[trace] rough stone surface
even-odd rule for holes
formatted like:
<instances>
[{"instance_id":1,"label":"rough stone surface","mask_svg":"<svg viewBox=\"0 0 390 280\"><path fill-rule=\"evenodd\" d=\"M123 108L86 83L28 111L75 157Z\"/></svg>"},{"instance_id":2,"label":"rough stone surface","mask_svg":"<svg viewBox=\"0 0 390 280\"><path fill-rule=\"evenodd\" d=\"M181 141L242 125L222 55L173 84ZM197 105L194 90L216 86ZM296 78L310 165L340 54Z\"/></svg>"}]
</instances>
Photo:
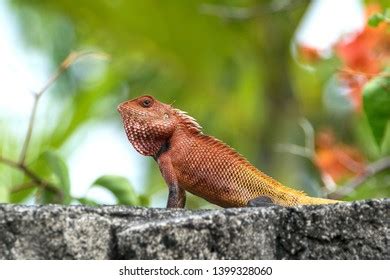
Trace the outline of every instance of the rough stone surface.
<instances>
[{"instance_id":1,"label":"rough stone surface","mask_svg":"<svg viewBox=\"0 0 390 280\"><path fill-rule=\"evenodd\" d=\"M117 206L90 207L78 206L25 206L0 204L0 259L390 259L390 199L382 199L321 206L303 206L291 208L276 207L264 208L244 208L217 210L179 210L153 209Z\"/></svg>"}]
</instances>

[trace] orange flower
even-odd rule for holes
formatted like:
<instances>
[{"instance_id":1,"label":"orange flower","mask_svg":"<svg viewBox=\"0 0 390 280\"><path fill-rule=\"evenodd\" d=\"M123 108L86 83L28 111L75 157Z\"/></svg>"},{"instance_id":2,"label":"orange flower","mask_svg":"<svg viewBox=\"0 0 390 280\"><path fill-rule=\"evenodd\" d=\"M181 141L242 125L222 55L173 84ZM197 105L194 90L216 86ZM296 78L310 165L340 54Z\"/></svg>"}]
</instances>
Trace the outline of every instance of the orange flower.
<instances>
[{"instance_id":1,"label":"orange flower","mask_svg":"<svg viewBox=\"0 0 390 280\"><path fill-rule=\"evenodd\" d=\"M312 63L318 62L321 58L320 51L315 48L310 46L304 45L300 44L302 45L297 45L297 52L300 58L302 58L305 62Z\"/></svg>"},{"instance_id":2,"label":"orange flower","mask_svg":"<svg viewBox=\"0 0 390 280\"><path fill-rule=\"evenodd\" d=\"M317 134L316 140L315 163L324 177L329 176L337 183L363 172L365 167L365 160L361 153L355 148L351 146L343 144L337 142L333 133L329 130L325 130Z\"/></svg>"},{"instance_id":3,"label":"orange flower","mask_svg":"<svg viewBox=\"0 0 390 280\"><path fill-rule=\"evenodd\" d=\"M361 107L362 99L361 94L364 84L371 78L382 71L386 65L390 60L390 32L388 32L388 25L383 22L377 27L371 27L367 26L362 30L358 32L351 38L341 40L335 47L337 55L341 60L344 66L339 76L341 82L345 84L350 90L350 97L355 106L356 110L359 111ZM380 11L379 6L375 5L373 6L368 6L366 12L367 18L376 12Z\"/></svg>"}]
</instances>

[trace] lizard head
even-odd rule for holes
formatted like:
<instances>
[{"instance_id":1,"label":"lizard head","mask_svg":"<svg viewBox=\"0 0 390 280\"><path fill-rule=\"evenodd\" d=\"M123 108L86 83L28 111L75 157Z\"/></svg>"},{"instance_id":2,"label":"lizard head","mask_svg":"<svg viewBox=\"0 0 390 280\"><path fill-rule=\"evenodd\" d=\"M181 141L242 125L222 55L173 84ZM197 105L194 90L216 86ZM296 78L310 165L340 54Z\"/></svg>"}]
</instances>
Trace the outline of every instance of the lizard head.
<instances>
[{"instance_id":1,"label":"lizard head","mask_svg":"<svg viewBox=\"0 0 390 280\"><path fill-rule=\"evenodd\" d=\"M122 103L118 106L118 110L121 115L126 133L129 140L136 150L141 154L147 156L156 156L160 150L167 142L172 135L178 122L174 109L170 105L160 102L153 97L148 95L145 95Z\"/></svg>"}]
</instances>

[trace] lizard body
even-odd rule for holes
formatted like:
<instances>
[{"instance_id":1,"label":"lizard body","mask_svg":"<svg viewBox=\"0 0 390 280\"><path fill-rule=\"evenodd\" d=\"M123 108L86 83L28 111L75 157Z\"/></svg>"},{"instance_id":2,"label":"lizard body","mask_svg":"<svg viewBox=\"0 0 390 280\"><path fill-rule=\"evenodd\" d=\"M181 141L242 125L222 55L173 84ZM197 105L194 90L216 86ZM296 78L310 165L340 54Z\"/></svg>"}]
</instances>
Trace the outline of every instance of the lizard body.
<instances>
[{"instance_id":1,"label":"lizard body","mask_svg":"<svg viewBox=\"0 0 390 280\"><path fill-rule=\"evenodd\" d=\"M185 204L185 190L190 192L222 207L238 207L245 206L259 198L265 198L265 201L284 206L289 206L305 204L325 204L339 202L334 200L309 197L304 193L287 187L262 172L252 165L242 156L227 145L213 137L203 134L198 123L184 112L158 101L151 96L146 95L122 103L118 106L118 110L121 114L128 139L139 153L146 156L152 156L157 162L169 189L167 207L176 207L183 208Z\"/></svg>"}]
</instances>

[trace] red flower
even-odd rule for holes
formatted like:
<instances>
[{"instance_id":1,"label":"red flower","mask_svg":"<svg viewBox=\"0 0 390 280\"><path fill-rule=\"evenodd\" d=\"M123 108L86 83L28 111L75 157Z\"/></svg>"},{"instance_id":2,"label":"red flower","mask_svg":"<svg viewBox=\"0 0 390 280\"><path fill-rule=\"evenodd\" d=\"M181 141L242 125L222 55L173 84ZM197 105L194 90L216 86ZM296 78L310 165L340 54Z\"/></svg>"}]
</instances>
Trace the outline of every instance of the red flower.
<instances>
[{"instance_id":1,"label":"red flower","mask_svg":"<svg viewBox=\"0 0 390 280\"><path fill-rule=\"evenodd\" d=\"M298 45L297 47L297 51L300 58L302 58L305 62L312 63L318 62L321 58L320 52L316 48L305 45Z\"/></svg>"},{"instance_id":2,"label":"red flower","mask_svg":"<svg viewBox=\"0 0 390 280\"><path fill-rule=\"evenodd\" d=\"M344 66L339 76L341 82L345 84L350 90L350 97L357 111L361 109L362 98L361 95L362 89L365 83L371 78L382 71L386 65L390 62L390 35L387 24L383 22L377 27L371 27L367 26L362 30L353 35L352 38L343 39L337 44L335 48L337 56L340 58ZM374 13L380 11L379 6L368 6L367 11L367 18Z\"/></svg>"}]
</instances>

